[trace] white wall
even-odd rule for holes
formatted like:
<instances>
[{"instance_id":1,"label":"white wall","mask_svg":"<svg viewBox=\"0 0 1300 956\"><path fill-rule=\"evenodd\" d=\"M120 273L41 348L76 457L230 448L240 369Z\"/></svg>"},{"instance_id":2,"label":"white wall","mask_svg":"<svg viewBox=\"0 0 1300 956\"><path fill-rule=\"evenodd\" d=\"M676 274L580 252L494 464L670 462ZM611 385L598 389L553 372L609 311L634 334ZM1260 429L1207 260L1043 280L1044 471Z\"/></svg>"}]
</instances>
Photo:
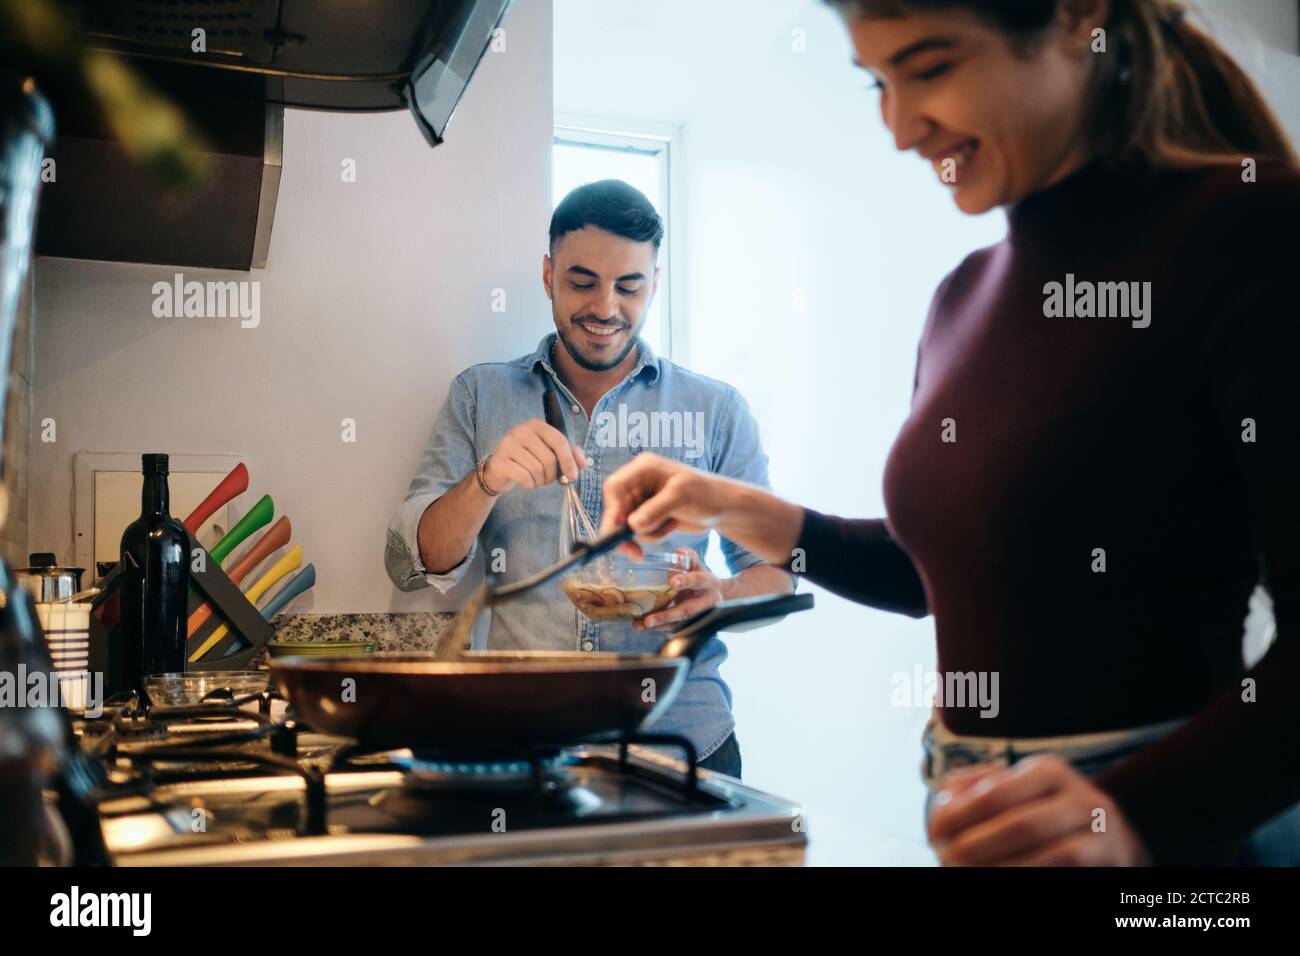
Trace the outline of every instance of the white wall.
<instances>
[{"instance_id":1,"label":"white wall","mask_svg":"<svg viewBox=\"0 0 1300 956\"><path fill-rule=\"evenodd\" d=\"M252 476L244 507L269 492L318 572L318 583L303 609L358 612L431 607L430 591L402 596L389 583L382 560L385 527L406 487L452 376L470 364L529 352L551 323L539 276L549 216L552 105L551 8L549 0L517 2L506 23L506 51L486 53L440 148L428 149L408 112L360 115L286 111L283 173L268 266L249 273L184 270L187 279L260 279L262 325L242 330L237 320L152 318L152 283L177 269L42 258L36 264L36 345L33 420L56 419L57 442L45 445L36 434L32 449L31 541L34 548L69 553L72 457L78 450L236 453L248 462ZM356 418L358 441L344 445L339 421ZM492 313L492 289L506 289L508 311ZM357 182L342 182L342 159L356 159Z\"/></svg>"},{"instance_id":2,"label":"white wall","mask_svg":"<svg viewBox=\"0 0 1300 956\"><path fill-rule=\"evenodd\" d=\"M1291 53L1300 53L1300 4L1294 0L1198 0L1188 5L1210 19L1217 30L1235 29L1241 32L1244 43L1253 43ZM1243 51L1239 47L1235 52L1240 56Z\"/></svg>"},{"instance_id":3,"label":"white wall","mask_svg":"<svg viewBox=\"0 0 1300 956\"><path fill-rule=\"evenodd\" d=\"M637 13L592 0L556 0L556 108L561 111L682 124L686 174L674 183L686 212L674 281L685 285L686 312L677 360L736 384L747 397L760 423L777 492L822 510L853 516L883 515L880 486L884 460L908 408L919 331L936 283L971 249L999 240L1005 229L1001 213L973 219L960 215L922 162L897 154L881 124L865 76L849 66L849 44L837 18L822 3L716 1L705 10L687 0L671 0ZM922 837L919 739L926 712L890 706L891 675L934 668L933 623L868 610L819 592L817 609L772 628L732 638L724 674L733 686L747 781L806 804L814 863L932 863ZM1300 136L1300 61L1273 49L1281 37L1295 37L1294 3L1228 4L1241 25L1220 29L1274 98L1284 120ZM1266 45L1244 31L1264 31Z\"/></svg>"},{"instance_id":4,"label":"white wall","mask_svg":"<svg viewBox=\"0 0 1300 956\"><path fill-rule=\"evenodd\" d=\"M1300 143L1300 55L1300 3L1295 0L1200 0L1195 4L1202 24L1207 26L1251 75L1296 143Z\"/></svg>"}]
</instances>

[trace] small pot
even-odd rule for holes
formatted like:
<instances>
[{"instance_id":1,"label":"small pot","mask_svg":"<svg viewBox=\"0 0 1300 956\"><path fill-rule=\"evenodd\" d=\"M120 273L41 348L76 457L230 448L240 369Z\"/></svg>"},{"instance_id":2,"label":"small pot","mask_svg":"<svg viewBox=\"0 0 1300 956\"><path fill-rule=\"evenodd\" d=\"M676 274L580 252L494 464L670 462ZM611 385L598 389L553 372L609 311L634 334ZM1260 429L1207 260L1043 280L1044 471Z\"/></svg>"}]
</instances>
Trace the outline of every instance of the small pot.
<instances>
[{"instance_id":1,"label":"small pot","mask_svg":"<svg viewBox=\"0 0 1300 956\"><path fill-rule=\"evenodd\" d=\"M19 583L31 593L36 603L50 602L69 597L81 591L84 568L57 566L54 553L33 553L28 556L32 566L16 569L16 575Z\"/></svg>"}]
</instances>

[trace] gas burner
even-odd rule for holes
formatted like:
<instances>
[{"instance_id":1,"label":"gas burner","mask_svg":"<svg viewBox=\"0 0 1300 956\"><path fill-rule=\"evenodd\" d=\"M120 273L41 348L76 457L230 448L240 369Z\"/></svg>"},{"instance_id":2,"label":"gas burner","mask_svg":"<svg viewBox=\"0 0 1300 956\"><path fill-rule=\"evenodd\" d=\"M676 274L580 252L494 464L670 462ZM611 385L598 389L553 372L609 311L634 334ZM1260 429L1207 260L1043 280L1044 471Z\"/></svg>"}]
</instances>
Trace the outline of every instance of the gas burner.
<instances>
[{"instance_id":1,"label":"gas burner","mask_svg":"<svg viewBox=\"0 0 1300 956\"><path fill-rule=\"evenodd\" d=\"M390 762L405 771L404 784L409 790L439 793L452 791L473 793L518 792L538 792L567 785L572 782L563 767L562 755L555 753L517 759L491 760L463 760L447 759L434 755L395 756Z\"/></svg>"},{"instance_id":2,"label":"gas burner","mask_svg":"<svg viewBox=\"0 0 1300 956\"><path fill-rule=\"evenodd\" d=\"M404 770L401 787L377 796L370 804L377 809L409 824L427 820L463 804L477 812L485 797L492 797L493 806L507 816L512 812L564 816L577 818L589 815L600 807L600 798L580 785L559 752L545 752L527 759L486 761L452 761L425 756L393 757L391 764Z\"/></svg>"},{"instance_id":3,"label":"gas burner","mask_svg":"<svg viewBox=\"0 0 1300 956\"><path fill-rule=\"evenodd\" d=\"M402 785L374 795L365 802L385 819L372 824L377 829L432 834L480 829L488 832L494 823L504 827L511 820L529 820L534 826L545 820L556 826L575 822L599 812L603 801L563 769L541 773L526 764L521 768L504 764L494 771L443 774L426 769L405 773ZM346 809L337 818L348 820Z\"/></svg>"},{"instance_id":4,"label":"gas burner","mask_svg":"<svg viewBox=\"0 0 1300 956\"><path fill-rule=\"evenodd\" d=\"M142 714L127 716L122 716L116 719L112 729L117 741L123 743L162 740L169 736L169 731L166 724L153 720Z\"/></svg>"}]
</instances>

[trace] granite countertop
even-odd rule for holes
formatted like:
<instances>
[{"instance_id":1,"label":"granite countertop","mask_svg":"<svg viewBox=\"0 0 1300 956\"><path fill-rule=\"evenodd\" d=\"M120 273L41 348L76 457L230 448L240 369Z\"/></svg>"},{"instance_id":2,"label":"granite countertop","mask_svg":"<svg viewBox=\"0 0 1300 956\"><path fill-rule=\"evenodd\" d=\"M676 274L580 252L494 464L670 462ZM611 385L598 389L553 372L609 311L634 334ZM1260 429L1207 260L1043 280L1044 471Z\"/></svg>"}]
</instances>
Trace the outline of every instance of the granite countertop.
<instances>
[{"instance_id":1,"label":"granite countertop","mask_svg":"<svg viewBox=\"0 0 1300 956\"><path fill-rule=\"evenodd\" d=\"M280 615L274 622L274 639L334 641L345 640L373 640L376 644L375 651L431 651L437 639L456 617L452 613L408 612L404 613L354 613Z\"/></svg>"}]
</instances>

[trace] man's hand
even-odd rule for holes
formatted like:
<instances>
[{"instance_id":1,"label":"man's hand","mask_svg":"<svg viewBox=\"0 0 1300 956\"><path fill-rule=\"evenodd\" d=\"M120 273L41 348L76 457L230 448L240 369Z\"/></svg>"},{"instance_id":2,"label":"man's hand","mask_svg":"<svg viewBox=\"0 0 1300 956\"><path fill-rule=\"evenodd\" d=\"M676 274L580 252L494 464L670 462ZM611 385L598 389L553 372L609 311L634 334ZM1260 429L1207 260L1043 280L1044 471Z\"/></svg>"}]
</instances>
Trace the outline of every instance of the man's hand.
<instances>
[{"instance_id":1,"label":"man's hand","mask_svg":"<svg viewBox=\"0 0 1300 956\"><path fill-rule=\"evenodd\" d=\"M570 480L577 480L579 469L590 464L579 447L569 443L563 434L540 419L532 419L522 423L511 430L492 453L484 468L484 480L493 491L501 494L519 487L533 489L554 483L561 473Z\"/></svg>"},{"instance_id":2,"label":"man's hand","mask_svg":"<svg viewBox=\"0 0 1300 956\"><path fill-rule=\"evenodd\" d=\"M690 560L689 571L673 573L667 584L680 590L672 604L660 611L632 622L633 630L669 630L681 622L698 614L720 603L724 598L725 583L704 566L697 553L690 548L682 547L676 551Z\"/></svg>"},{"instance_id":3,"label":"man's hand","mask_svg":"<svg viewBox=\"0 0 1300 956\"><path fill-rule=\"evenodd\" d=\"M942 865L971 866L1139 866L1151 864L1144 845L1113 800L1059 755L1042 753L1007 767L981 765L955 770L944 776L927 821L927 835ZM1105 830L1097 829L1103 818Z\"/></svg>"}]
</instances>

